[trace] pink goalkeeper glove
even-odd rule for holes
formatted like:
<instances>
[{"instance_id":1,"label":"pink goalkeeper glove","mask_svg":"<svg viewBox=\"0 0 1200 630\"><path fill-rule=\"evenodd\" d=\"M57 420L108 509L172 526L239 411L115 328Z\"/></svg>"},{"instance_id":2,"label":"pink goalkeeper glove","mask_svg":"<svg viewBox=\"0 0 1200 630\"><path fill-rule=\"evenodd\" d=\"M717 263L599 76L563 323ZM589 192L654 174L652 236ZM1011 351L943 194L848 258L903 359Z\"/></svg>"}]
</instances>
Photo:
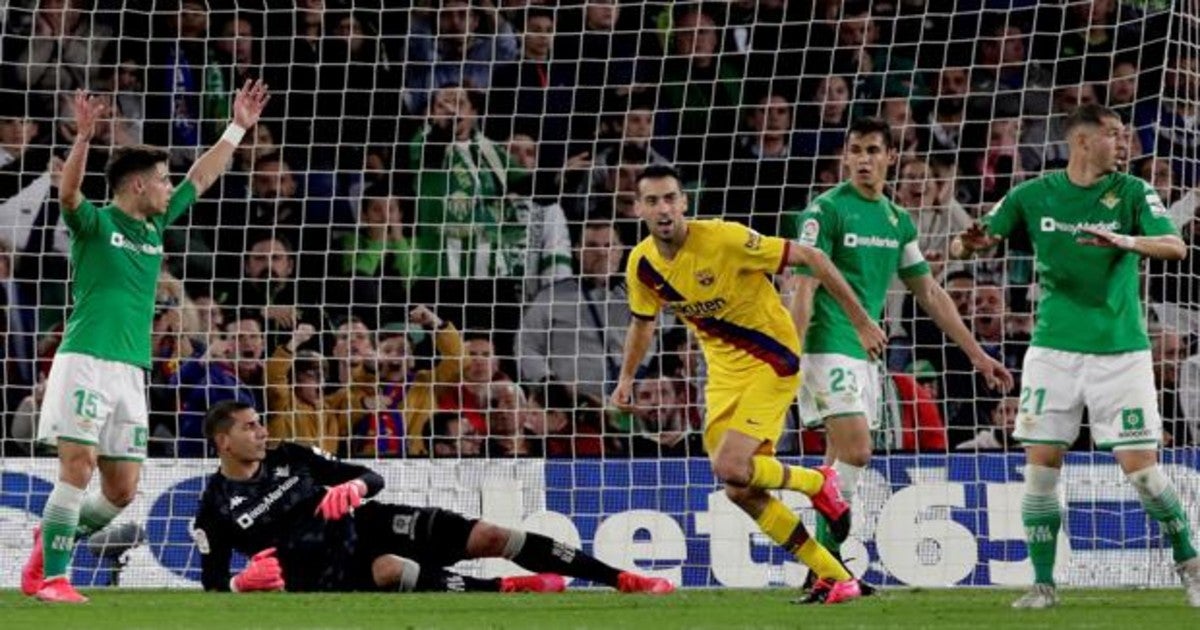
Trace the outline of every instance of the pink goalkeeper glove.
<instances>
[{"instance_id":1,"label":"pink goalkeeper glove","mask_svg":"<svg viewBox=\"0 0 1200 630\"><path fill-rule=\"evenodd\" d=\"M363 481L356 479L330 488L318 507L317 512L327 520L337 520L343 518L355 508L361 505L363 498L367 492L367 486Z\"/></svg>"},{"instance_id":2,"label":"pink goalkeeper glove","mask_svg":"<svg viewBox=\"0 0 1200 630\"><path fill-rule=\"evenodd\" d=\"M276 549L272 547L262 551L252 557L246 568L240 573L233 577L230 583L231 590L235 592L268 591L282 591L286 586L278 559L274 557Z\"/></svg>"}]
</instances>

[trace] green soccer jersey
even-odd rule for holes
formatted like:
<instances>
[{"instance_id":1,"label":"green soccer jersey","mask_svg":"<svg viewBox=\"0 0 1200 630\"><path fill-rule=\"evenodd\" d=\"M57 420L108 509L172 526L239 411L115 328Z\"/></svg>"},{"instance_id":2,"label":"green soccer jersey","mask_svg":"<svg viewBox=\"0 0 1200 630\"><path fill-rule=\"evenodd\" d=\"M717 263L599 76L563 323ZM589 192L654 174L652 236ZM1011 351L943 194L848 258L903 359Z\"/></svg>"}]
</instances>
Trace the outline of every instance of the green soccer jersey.
<instances>
[{"instance_id":1,"label":"green soccer jersey","mask_svg":"<svg viewBox=\"0 0 1200 630\"><path fill-rule=\"evenodd\" d=\"M163 231L193 204L197 196L195 187L188 179L173 192L166 213L144 221L131 218L112 204L98 209L86 199L73 211L62 213L70 233L73 309L68 319L60 352L72 352L149 369L151 365L151 332L154 315L157 284L163 256Z\"/></svg>"},{"instance_id":2,"label":"green soccer jersey","mask_svg":"<svg viewBox=\"0 0 1200 630\"><path fill-rule=\"evenodd\" d=\"M1003 238L1023 229L1033 243L1040 296L1032 342L1034 346L1092 354L1108 354L1144 350L1150 347L1139 291L1139 254L1117 249L1080 244L1077 239L1089 236L1078 231L1085 227L1100 228L1120 234L1155 236L1177 233L1160 198L1149 184L1129 174L1113 173L1085 189L1070 182L1065 172L1060 171L1023 183L1008 193L984 219L989 233Z\"/></svg>"},{"instance_id":3,"label":"green soccer jersey","mask_svg":"<svg viewBox=\"0 0 1200 630\"><path fill-rule=\"evenodd\" d=\"M851 183L845 182L819 196L800 217L800 242L817 248L826 253L845 278L870 316L877 320L881 317L889 285L897 274L905 278L931 273L919 248L916 228L906 211L885 197L869 200L863 197ZM864 360L868 357L848 316L828 291L819 286L815 294L811 319L804 343L804 352L838 354ZM811 270L803 265L797 271L811 276Z\"/></svg>"}]
</instances>

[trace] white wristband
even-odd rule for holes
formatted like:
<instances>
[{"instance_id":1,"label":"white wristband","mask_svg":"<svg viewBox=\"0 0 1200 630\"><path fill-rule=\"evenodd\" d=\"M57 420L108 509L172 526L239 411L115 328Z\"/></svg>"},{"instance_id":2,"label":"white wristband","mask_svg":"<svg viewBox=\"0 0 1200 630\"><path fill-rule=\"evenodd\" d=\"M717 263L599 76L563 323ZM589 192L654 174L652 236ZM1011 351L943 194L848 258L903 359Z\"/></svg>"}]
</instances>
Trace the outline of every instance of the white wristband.
<instances>
[{"instance_id":1,"label":"white wristband","mask_svg":"<svg viewBox=\"0 0 1200 630\"><path fill-rule=\"evenodd\" d=\"M235 147L239 146L247 130L236 123L230 123L221 138L221 140L229 142Z\"/></svg>"},{"instance_id":2,"label":"white wristband","mask_svg":"<svg viewBox=\"0 0 1200 630\"><path fill-rule=\"evenodd\" d=\"M1119 235L1115 240L1115 245L1119 248L1126 251L1131 250L1135 247L1135 237L1128 235Z\"/></svg>"},{"instance_id":3,"label":"white wristband","mask_svg":"<svg viewBox=\"0 0 1200 630\"><path fill-rule=\"evenodd\" d=\"M240 592L236 585L236 576L230 578L229 583L230 591L235 593Z\"/></svg>"}]
</instances>

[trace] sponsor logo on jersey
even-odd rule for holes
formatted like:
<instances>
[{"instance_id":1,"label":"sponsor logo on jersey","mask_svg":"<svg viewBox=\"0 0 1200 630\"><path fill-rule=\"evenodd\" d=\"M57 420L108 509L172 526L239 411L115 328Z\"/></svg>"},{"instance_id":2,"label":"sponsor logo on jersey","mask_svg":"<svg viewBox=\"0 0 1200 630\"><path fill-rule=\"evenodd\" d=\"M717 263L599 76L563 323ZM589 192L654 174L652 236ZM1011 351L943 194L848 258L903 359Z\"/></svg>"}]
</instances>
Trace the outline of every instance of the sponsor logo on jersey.
<instances>
[{"instance_id":1,"label":"sponsor logo on jersey","mask_svg":"<svg viewBox=\"0 0 1200 630\"><path fill-rule=\"evenodd\" d=\"M762 235L754 230L750 230L748 239L745 244L745 248L752 251L757 250L761 247Z\"/></svg>"},{"instance_id":2,"label":"sponsor logo on jersey","mask_svg":"<svg viewBox=\"0 0 1200 630\"><path fill-rule=\"evenodd\" d=\"M820 224L816 219L810 218L803 223L799 240L802 245L815 246L820 233Z\"/></svg>"},{"instance_id":3,"label":"sponsor logo on jersey","mask_svg":"<svg viewBox=\"0 0 1200 630\"><path fill-rule=\"evenodd\" d=\"M691 303L674 303L670 305L674 314L683 317L702 317L710 315L723 309L726 304L724 297L711 300Z\"/></svg>"},{"instance_id":4,"label":"sponsor logo on jersey","mask_svg":"<svg viewBox=\"0 0 1200 630\"><path fill-rule=\"evenodd\" d=\"M1110 191L1105 196L1100 199L1100 203L1110 210L1116 207L1120 202L1120 198L1114 193Z\"/></svg>"},{"instance_id":5,"label":"sponsor logo on jersey","mask_svg":"<svg viewBox=\"0 0 1200 630\"><path fill-rule=\"evenodd\" d=\"M301 481L298 477L290 477L266 495L261 502L249 511L237 517L236 522L243 529L248 529L254 524L255 520L270 509L270 507Z\"/></svg>"},{"instance_id":6,"label":"sponsor logo on jersey","mask_svg":"<svg viewBox=\"0 0 1200 630\"><path fill-rule=\"evenodd\" d=\"M127 241L124 235L118 232L113 232L110 236L110 244L115 247L134 253L140 253L150 255L161 255L163 252L163 247L159 245L143 244L139 245Z\"/></svg>"},{"instance_id":7,"label":"sponsor logo on jersey","mask_svg":"<svg viewBox=\"0 0 1200 630\"><path fill-rule=\"evenodd\" d=\"M1165 216L1169 214L1168 210L1157 193L1149 190L1145 196L1145 200L1149 206L1153 215L1156 216Z\"/></svg>"},{"instance_id":8,"label":"sponsor logo on jersey","mask_svg":"<svg viewBox=\"0 0 1200 630\"><path fill-rule=\"evenodd\" d=\"M235 508L241 505L246 499L242 496L233 496L230 501L231 508Z\"/></svg>"},{"instance_id":9,"label":"sponsor logo on jersey","mask_svg":"<svg viewBox=\"0 0 1200 630\"><path fill-rule=\"evenodd\" d=\"M1094 222L1070 223L1059 221L1051 217L1042 217L1040 221L1040 230L1043 232L1059 232L1076 233L1084 229L1090 229L1108 231L1117 231L1120 227L1120 223L1116 221L1104 222Z\"/></svg>"},{"instance_id":10,"label":"sponsor logo on jersey","mask_svg":"<svg viewBox=\"0 0 1200 630\"><path fill-rule=\"evenodd\" d=\"M273 471L274 478L284 478L290 476L290 467L286 466L277 466Z\"/></svg>"},{"instance_id":11,"label":"sponsor logo on jersey","mask_svg":"<svg viewBox=\"0 0 1200 630\"><path fill-rule=\"evenodd\" d=\"M196 528L193 526L190 532L197 549L202 555L206 555L210 553L210 545L206 533L203 529Z\"/></svg>"},{"instance_id":12,"label":"sponsor logo on jersey","mask_svg":"<svg viewBox=\"0 0 1200 630\"><path fill-rule=\"evenodd\" d=\"M695 280L702 286L707 287L712 285L715 280L715 276L711 270L712 269L700 269L695 274Z\"/></svg>"},{"instance_id":13,"label":"sponsor logo on jersey","mask_svg":"<svg viewBox=\"0 0 1200 630\"><path fill-rule=\"evenodd\" d=\"M878 248L897 249L901 246L897 239L868 235L863 236L855 233L846 233L843 239L843 246L850 248L856 248L860 247L869 248Z\"/></svg>"}]
</instances>

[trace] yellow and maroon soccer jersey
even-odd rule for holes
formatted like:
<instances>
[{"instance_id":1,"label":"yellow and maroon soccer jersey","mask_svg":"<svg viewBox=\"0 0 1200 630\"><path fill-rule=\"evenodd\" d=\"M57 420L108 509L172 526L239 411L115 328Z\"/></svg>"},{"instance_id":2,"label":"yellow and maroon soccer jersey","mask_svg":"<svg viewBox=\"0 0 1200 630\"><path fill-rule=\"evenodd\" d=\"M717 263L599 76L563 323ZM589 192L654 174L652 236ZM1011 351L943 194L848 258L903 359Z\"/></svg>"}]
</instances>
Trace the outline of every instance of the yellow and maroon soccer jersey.
<instances>
[{"instance_id":1,"label":"yellow and maroon soccer jersey","mask_svg":"<svg viewBox=\"0 0 1200 630\"><path fill-rule=\"evenodd\" d=\"M667 260L659 252L651 238L645 239L634 248L628 260L627 281L631 312L638 318L653 319L664 305L696 332L703 348L711 383L715 380L739 379L768 367L778 376L798 375L800 346L792 320L770 278L784 266L790 244L786 239L763 236L738 223L715 220L689 221L686 240L673 259Z\"/></svg>"}]
</instances>

